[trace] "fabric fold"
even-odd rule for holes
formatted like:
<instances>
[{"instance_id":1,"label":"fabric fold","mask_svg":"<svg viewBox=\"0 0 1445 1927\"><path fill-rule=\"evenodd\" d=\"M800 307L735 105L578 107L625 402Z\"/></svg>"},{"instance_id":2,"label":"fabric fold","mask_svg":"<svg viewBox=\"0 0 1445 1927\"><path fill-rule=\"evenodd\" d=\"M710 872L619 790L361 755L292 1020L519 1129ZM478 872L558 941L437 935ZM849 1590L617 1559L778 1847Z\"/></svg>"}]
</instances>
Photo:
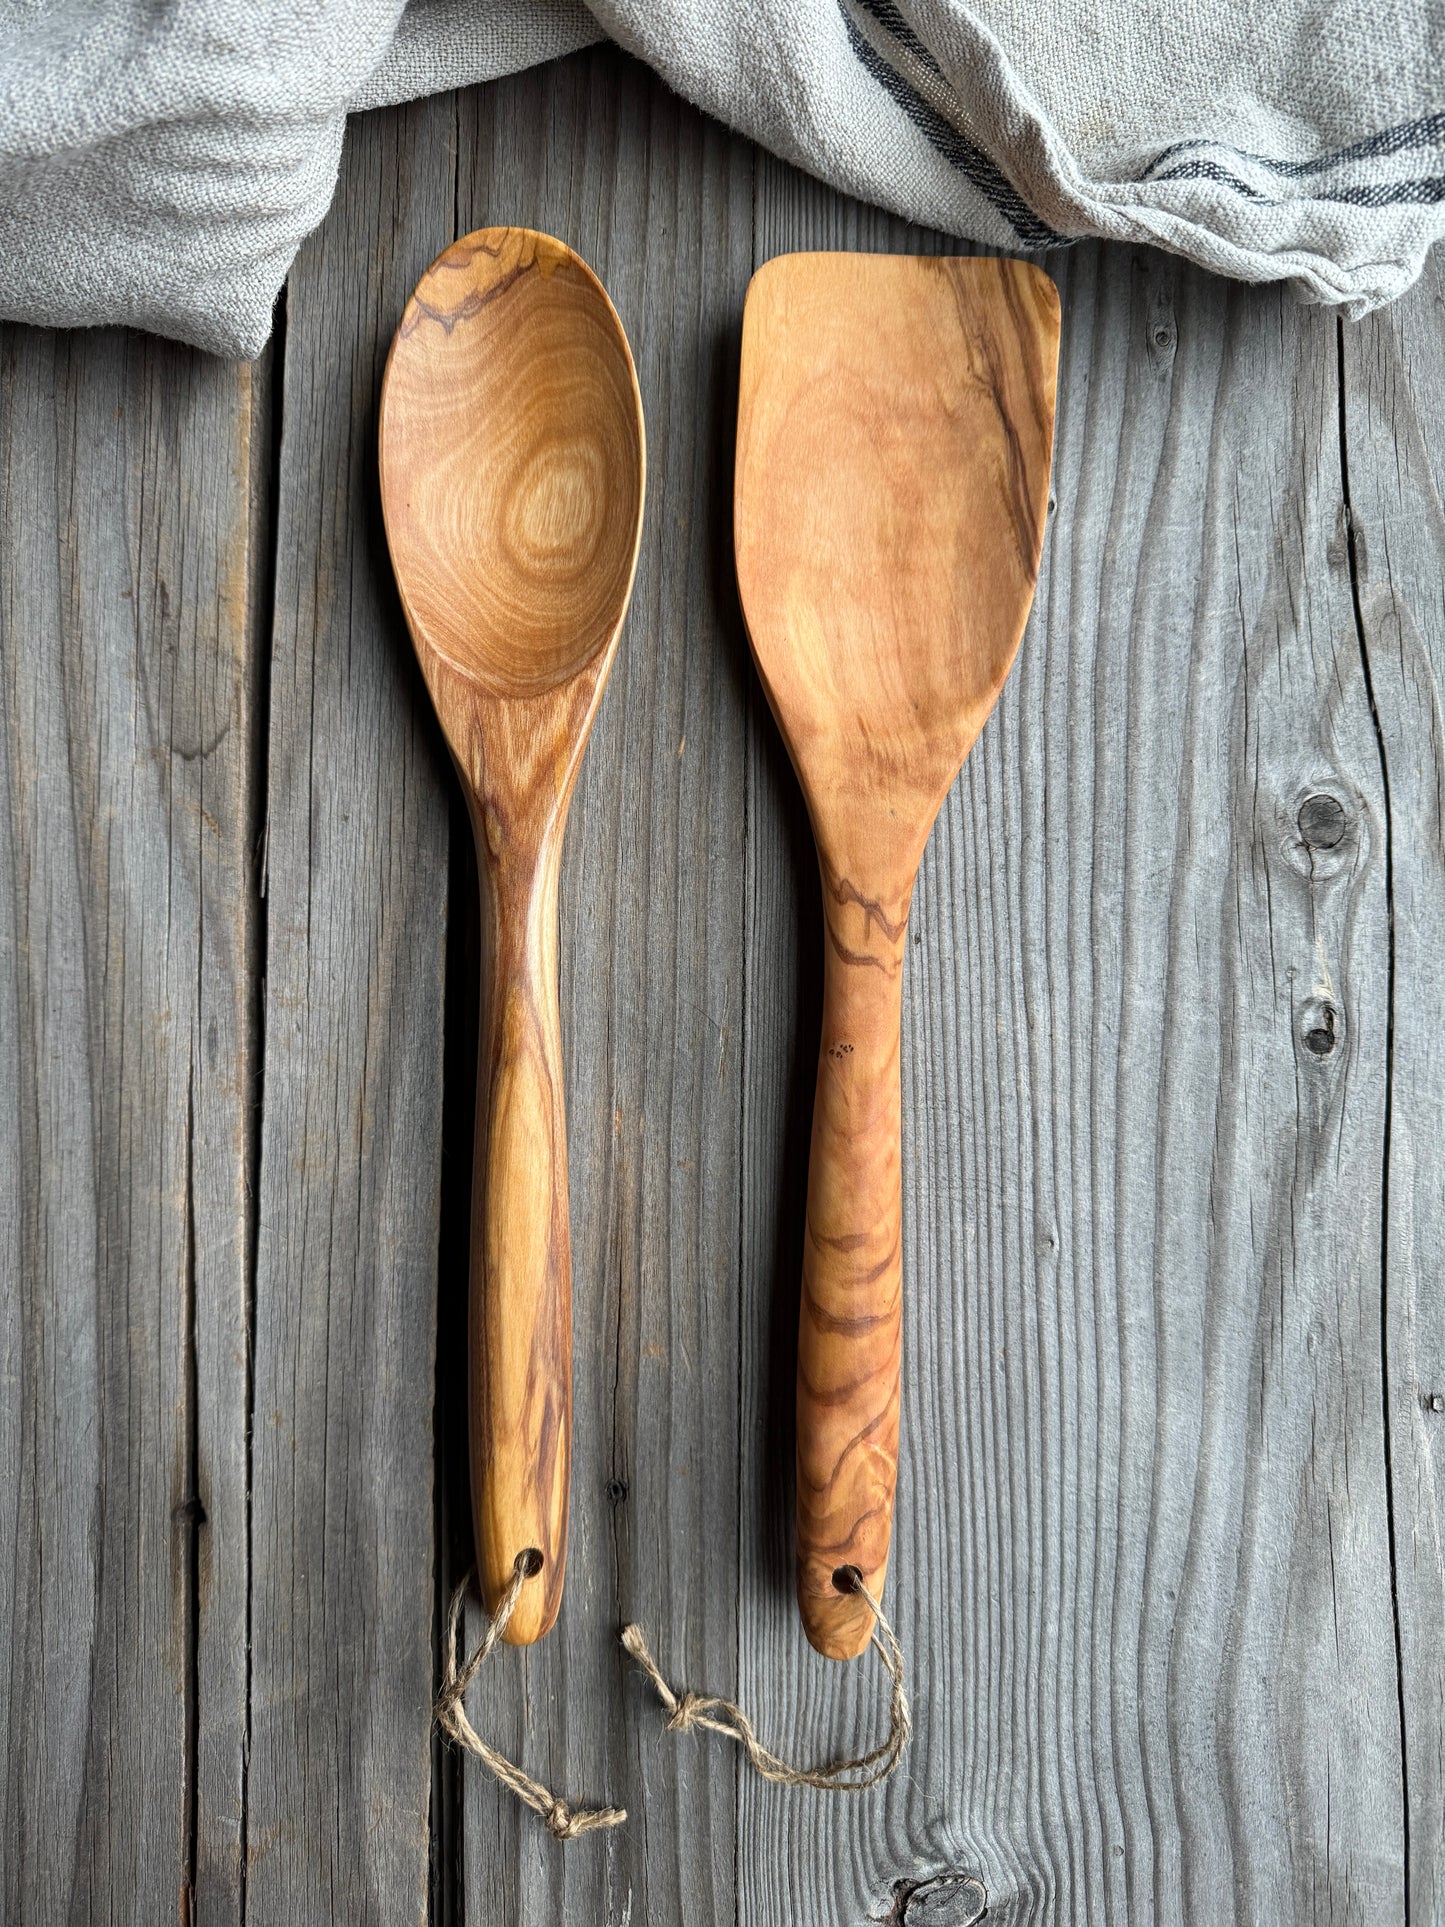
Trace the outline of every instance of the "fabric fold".
<instances>
[{"instance_id":1,"label":"fabric fold","mask_svg":"<svg viewBox=\"0 0 1445 1927\"><path fill-rule=\"evenodd\" d=\"M1288 280L1302 297L1360 314L1407 289L1445 222L1445 0L1279 0L1267 10L1206 0L1142 10L1111 0L581 0L318 0L303 9L265 0L243 10L213 0L0 0L0 317L51 326L130 323L227 355L253 356L268 337L274 301L300 243L321 221L333 194L347 114L498 77L611 36L697 105L838 188L961 238L1024 253L1087 236L1151 243L1243 281Z\"/></svg>"}]
</instances>

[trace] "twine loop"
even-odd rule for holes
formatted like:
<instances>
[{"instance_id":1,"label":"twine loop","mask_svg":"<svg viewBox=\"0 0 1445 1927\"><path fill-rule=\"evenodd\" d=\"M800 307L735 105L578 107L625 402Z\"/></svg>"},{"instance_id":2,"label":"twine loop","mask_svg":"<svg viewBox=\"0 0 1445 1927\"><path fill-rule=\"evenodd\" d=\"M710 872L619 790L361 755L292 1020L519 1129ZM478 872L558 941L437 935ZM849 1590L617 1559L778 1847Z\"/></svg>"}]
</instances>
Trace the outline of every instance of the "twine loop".
<instances>
[{"instance_id":1,"label":"twine loop","mask_svg":"<svg viewBox=\"0 0 1445 1927\"><path fill-rule=\"evenodd\" d=\"M735 1702L684 1691L679 1695L667 1682L653 1658L640 1627L633 1623L622 1629L621 1644L647 1674L668 1716L665 1730L683 1734L697 1725L741 1744L751 1765L763 1778L775 1784L851 1792L863 1791L887 1779L896 1769L911 1735L911 1716L907 1698L904 1659L897 1637L880 1606L855 1571L849 1573L848 1588L863 1597L875 1617L869 1644L878 1655L891 1684L888 1733L882 1743L858 1756L835 1760L819 1767L799 1768L790 1764L759 1742L749 1719Z\"/></svg>"},{"instance_id":2,"label":"twine loop","mask_svg":"<svg viewBox=\"0 0 1445 1927\"><path fill-rule=\"evenodd\" d=\"M467 1716L463 1702L465 1692L505 1631L524 1586L535 1570L525 1553L518 1556L511 1580L477 1647L463 1665L458 1666L458 1641L463 1604L472 1576L469 1572L453 1593L448 1614L443 1684L435 1706L435 1719L446 1734L485 1764L496 1778L539 1815L553 1837L562 1842L598 1829L615 1827L626 1821L626 1809L573 1807L480 1737Z\"/></svg>"},{"instance_id":3,"label":"twine loop","mask_svg":"<svg viewBox=\"0 0 1445 1927\"><path fill-rule=\"evenodd\" d=\"M864 1754L809 1768L794 1767L760 1743L744 1710L730 1700L673 1689L661 1673L637 1624L626 1625L620 1636L623 1647L647 1675L667 1715L665 1731L681 1735L698 1726L740 1744L751 1766L768 1782L856 1793L881 1783L895 1771L911 1735L903 1653L887 1617L855 1571L850 1573L847 1587L864 1598L875 1618L869 1641L891 1682L888 1735ZM595 1830L618 1826L628 1818L624 1808L575 1808L481 1738L466 1715L463 1696L507 1628L525 1583L541 1568L526 1552L518 1557L512 1577L476 1648L465 1662L458 1664L459 1636L464 1598L473 1574L469 1573L452 1594L447 1620L443 1684L435 1706L435 1721L450 1738L483 1762L497 1779L539 1816L553 1838L564 1842Z\"/></svg>"}]
</instances>

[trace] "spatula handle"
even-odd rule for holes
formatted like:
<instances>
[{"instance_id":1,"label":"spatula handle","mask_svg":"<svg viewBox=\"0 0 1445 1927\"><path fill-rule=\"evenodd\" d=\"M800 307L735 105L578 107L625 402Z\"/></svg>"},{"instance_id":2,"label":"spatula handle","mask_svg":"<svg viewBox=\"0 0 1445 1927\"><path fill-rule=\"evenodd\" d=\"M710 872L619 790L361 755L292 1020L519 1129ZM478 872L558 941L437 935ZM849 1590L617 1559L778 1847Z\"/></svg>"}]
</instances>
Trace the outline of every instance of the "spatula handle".
<instances>
[{"instance_id":1,"label":"spatula handle","mask_svg":"<svg viewBox=\"0 0 1445 1927\"><path fill-rule=\"evenodd\" d=\"M904 935L911 889L891 905L866 899L824 865L826 940L822 1034L812 1130L800 1315L797 1392L797 1586L801 1614L810 1643L828 1658L850 1658L865 1650L873 1622L868 1604L838 1581L851 1566L875 1598L881 1595L887 1568L898 1451L901 1316L900 1031Z\"/></svg>"},{"instance_id":2,"label":"spatula handle","mask_svg":"<svg viewBox=\"0 0 1445 1927\"><path fill-rule=\"evenodd\" d=\"M488 966L484 973L473 1194L469 1348L471 1484L479 1576L489 1611L494 1610L520 1559L541 1560L534 1583L524 1587L504 1636L510 1644L528 1645L550 1630L561 1603L566 1555L571 1426L571 1272L566 1130L557 985L557 861L561 824L549 848L533 864L490 848L484 826L478 836Z\"/></svg>"}]
</instances>

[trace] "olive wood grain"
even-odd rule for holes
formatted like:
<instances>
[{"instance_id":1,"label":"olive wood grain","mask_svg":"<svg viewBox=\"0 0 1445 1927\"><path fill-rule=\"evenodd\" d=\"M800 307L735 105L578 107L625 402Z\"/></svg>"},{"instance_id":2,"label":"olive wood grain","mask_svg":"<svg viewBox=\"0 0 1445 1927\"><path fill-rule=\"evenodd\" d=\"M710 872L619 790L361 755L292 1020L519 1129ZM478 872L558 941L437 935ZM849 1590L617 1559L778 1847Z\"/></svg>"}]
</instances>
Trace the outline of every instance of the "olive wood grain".
<instances>
[{"instance_id":1,"label":"olive wood grain","mask_svg":"<svg viewBox=\"0 0 1445 1927\"><path fill-rule=\"evenodd\" d=\"M822 1033L811 1142L797 1380L797 1580L807 1637L826 1656L851 1658L866 1647L873 1617L842 1571L854 1567L876 1597L886 1576L897 1461L901 1334L900 1015L906 928L916 872L937 811L995 701L1014 657L1033 596L1047 507L1059 328L1058 294L1041 270L1007 260L804 254L776 258L754 276L745 305L735 491L735 547L741 596L757 667L803 788L819 853L826 931Z\"/></svg>"},{"instance_id":2,"label":"olive wood grain","mask_svg":"<svg viewBox=\"0 0 1445 1927\"><path fill-rule=\"evenodd\" d=\"M504 1637L527 1645L549 1630L559 1609L566 1557L571 1409L571 1282L566 1133L557 990L558 872L568 806L631 593L641 529L646 457L640 398L629 346L606 292L585 264L561 243L526 229L469 234L441 255L419 284L396 333L383 385L380 426L382 500L389 543L410 633L469 802L482 884L485 955L473 1194L469 1363L472 1487L479 1576L494 1611L520 1557L540 1555L542 1584L525 1589Z\"/></svg>"}]
</instances>

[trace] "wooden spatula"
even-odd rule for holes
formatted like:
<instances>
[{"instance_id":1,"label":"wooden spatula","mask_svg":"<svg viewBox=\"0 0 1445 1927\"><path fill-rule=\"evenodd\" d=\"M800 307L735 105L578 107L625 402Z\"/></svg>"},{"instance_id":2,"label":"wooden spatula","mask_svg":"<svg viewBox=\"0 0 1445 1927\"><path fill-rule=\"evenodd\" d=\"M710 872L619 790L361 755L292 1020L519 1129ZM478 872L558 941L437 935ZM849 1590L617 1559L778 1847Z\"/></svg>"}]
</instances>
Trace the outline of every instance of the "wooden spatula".
<instances>
[{"instance_id":1,"label":"wooden spatula","mask_svg":"<svg viewBox=\"0 0 1445 1927\"><path fill-rule=\"evenodd\" d=\"M562 243L526 229L474 232L447 249L422 279L401 320L384 377L380 425L381 490L387 535L412 641L469 801L483 888L487 975L478 1078L469 1352L472 1487L479 1574L491 1610L520 1565L542 1583L524 1588L504 1637L526 1645L550 1629L561 1601L567 1536L571 1408L571 1281L566 1135L557 986L558 869L569 802L630 596L640 537L645 470L643 417L631 354L619 319L593 272Z\"/></svg>"},{"instance_id":2,"label":"wooden spatula","mask_svg":"<svg viewBox=\"0 0 1445 1927\"><path fill-rule=\"evenodd\" d=\"M907 921L917 868L938 809L993 706L1013 660L1033 597L1047 510L1059 327L1058 294L1042 271L1018 261L817 254L777 258L755 275L745 303L735 493L735 548L742 603L759 672L802 785L819 853L826 930L824 1001L807 1202L797 1380L797 1585L807 1637L826 1656L851 1658L867 1646L873 1615L850 1585L856 1575L878 1597L886 1576L897 1462L901 1325L900 1018Z\"/></svg>"}]
</instances>

